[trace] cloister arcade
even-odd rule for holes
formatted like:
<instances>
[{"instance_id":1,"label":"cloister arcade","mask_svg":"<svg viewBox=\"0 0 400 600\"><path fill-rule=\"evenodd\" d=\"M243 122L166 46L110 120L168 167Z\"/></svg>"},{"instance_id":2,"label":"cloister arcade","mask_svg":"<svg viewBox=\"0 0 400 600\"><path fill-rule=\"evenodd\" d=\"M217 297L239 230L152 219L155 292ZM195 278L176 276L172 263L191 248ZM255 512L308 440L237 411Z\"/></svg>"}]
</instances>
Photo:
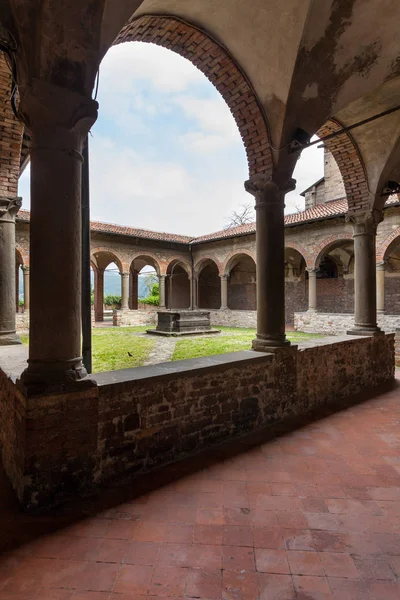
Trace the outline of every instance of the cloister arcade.
<instances>
[{"instance_id":1,"label":"cloister arcade","mask_svg":"<svg viewBox=\"0 0 400 600\"><path fill-rule=\"evenodd\" d=\"M1 369L0 438L4 468L22 505L28 508L54 505L71 495L78 495L117 476L143 471L203 447L289 417L301 417L307 410L391 381L394 376L393 335L384 335L378 326L377 300L380 311L390 295L398 249L392 234L398 217L396 199L385 206L389 191L399 192L400 160L398 2L391 0L331 2L289 0L285 3L197 0L169 3L169 15L162 0L106 0L87 3L70 0L54 2L6 0L1 6L2 43L8 58L0 58L0 186L2 217L0 224L0 344L6 346L2 361L16 348L18 372ZM132 228L119 228L118 243L111 243L114 229L92 224L92 267L95 273L97 318L101 316L103 270L114 262L121 275L121 314L139 313L135 308L135 277L150 255L157 258L161 305L192 309L203 303L208 279L221 315L247 310L257 316L257 333L250 350L236 357L222 355L212 362L192 363L149 372L89 375L81 357L82 187L83 142L97 118L99 106L92 93L100 63L111 44L139 40L164 46L189 59L215 85L233 115L245 147L248 164L247 192L255 199L256 225L190 240L183 236L147 236ZM354 304L347 337L306 348L291 347L286 337L285 290L300 283L302 315L317 316L330 294L323 289L339 283L350 292L350 281L354 281ZM340 171L346 196L345 208L333 203L284 219L285 195L294 188L293 169L315 133L332 154ZM19 347L16 331L16 279L15 220L19 209L18 176L29 155L31 163L31 213L29 217L29 269L23 254L26 305L29 309L29 351ZM326 378L315 375L319 368L326 370Z\"/></svg>"}]
</instances>

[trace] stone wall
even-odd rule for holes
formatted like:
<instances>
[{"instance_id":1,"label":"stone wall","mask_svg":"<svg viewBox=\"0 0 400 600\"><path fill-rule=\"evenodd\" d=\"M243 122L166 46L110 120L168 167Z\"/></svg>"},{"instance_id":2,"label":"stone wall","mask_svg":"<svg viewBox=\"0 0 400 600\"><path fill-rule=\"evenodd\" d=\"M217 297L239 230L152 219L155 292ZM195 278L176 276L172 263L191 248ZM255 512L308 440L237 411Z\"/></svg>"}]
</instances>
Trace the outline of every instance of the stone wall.
<instances>
[{"instance_id":1,"label":"stone wall","mask_svg":"<svg viewBox=\"0 0 400 600\"><path fill-rule=\"evenodd\" d=\"M322 340L268 354L249 351L95 375L95 387L77 392L24 399L15 387L13 380L0 372L0 437L5 468L22 504L28 509L52 506L71 496L81 495L116 477L146 471L218 442L288 419L300 417L315 407L335 402L339 399L392 380L394 376L394 334L373 337L349 337Z\"/></svg>"},{"instance_id":2,"label":"stone wall","mask_svg":"<svg viewBox=\"0 0 400 600\"><path fill-rule=\"evenodd\" d=\"M386 273L385 280L385 311L390 314L400 313L400 276L389 276Z\"/></svg>"},{"instance_id":3,"label":"stone wall","mask_svg":"<svg viewBox=\"0 0 400 600\"><path fill-rule=\"evenodd\" d=\"M294 321L294 312L299 311L304 311L308 309L308 282L304 277L304 272L301 278L293 279L294 280L286 279L285 282L285 320L286 324L293 325Z\"/></svg>"},{"instance_id":4,"label":"stone wall","mask_svg":"<svg viewBox=\"0 0 400 600\"><path fill-rule=\"evenodd\" d=\"M319 311L326 313L336 312L339 313L353 313L354 309L354 278L344 278L340 276L336 278L317 279L317 306ZM299 308L292 312L300 312Z\"/></svg>"},{"instance_id":5,"label":"stone wall","mask_svg":"<svg viewBox=\"0 0 400 600\"><path fill-rule=\"evenodd\" d=\"M334 313L310 312L300 312L294 314L294 326L296 330L308 333L320 333L328 335L337 335L344 334L352 328L354 324L354 314ZM388 333L394 332L396 328L400 328L400 315L394 315L378 314L378 324L382 330Z\"/></svg>"},{"instance_id":6,"label":"stone wall","mask_svg":"<svg viewBox=\"0 0 400 600\"><path fill-rule=\"evenodd\" d=\"M21 333L24 332L28 332L29 330L29 311L28 311L20 313L16 313L16 330Z\"/></svg>"},{"instance_id":7,"label":"stone wall","mask_svg":"<svg viewBox=\"0 0 400 600\"><path fill-rule=\"evenodd\" d=\"M335 159L330 151L325 147L324 154L324 202L327 202L341 198L345 198L346 194L342 176Z\"/></svg>"},{"instance_id":8,"label":"stone wall","mask_svg":"<svg viewBox=\"0 0 400 600\"><path fill-rule=\"evenodd\" d=\"M157 313L158 307L152 307L152 310L113 310L113 326L118 326L125 327L132 326L155 325L157 321Z\"/></svg>"},{"instance_id":9,"label":"stone wall","mask_svg":"<svg viewBox=\"0 0 400 600\"><path fill-rule=\"evenodd\" d=\"M210 315L211 325L214 326L241 327L256 328L257 324L257 311L235 310L226 309L224 310L210 310Z\"/></svg>"}]
</instances>

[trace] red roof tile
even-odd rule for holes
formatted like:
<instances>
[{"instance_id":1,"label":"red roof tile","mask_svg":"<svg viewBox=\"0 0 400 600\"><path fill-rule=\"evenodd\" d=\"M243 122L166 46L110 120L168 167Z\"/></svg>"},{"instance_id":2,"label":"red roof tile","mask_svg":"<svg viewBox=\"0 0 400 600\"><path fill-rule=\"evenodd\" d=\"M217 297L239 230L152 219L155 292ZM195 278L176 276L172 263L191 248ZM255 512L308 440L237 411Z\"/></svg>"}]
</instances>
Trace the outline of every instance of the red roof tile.
<instances>
[{"instance_id":1,"label":"red roof tile","mask_svg":"<svg viewBox=\"0 0 400 600\"><path fill-rule=\"evenodd\" d=\"M91 231L129 236L152 240L182 243L193 243L193 244L251 234L254 234L256 230L255 222L250 223L219 231L195 238L186 236L130 227L107 223L91 221ZM301 212L285 215L285 226L290 226L313 221L345 215L348 209L347 200L345 198L316 205L311 208ZM29 222L30 218L30 212L25 210L20 210L17 216L17 220ZM385 206L399 203L399 198L394 195L388 198Z\"/></svg>"}]
</instances>

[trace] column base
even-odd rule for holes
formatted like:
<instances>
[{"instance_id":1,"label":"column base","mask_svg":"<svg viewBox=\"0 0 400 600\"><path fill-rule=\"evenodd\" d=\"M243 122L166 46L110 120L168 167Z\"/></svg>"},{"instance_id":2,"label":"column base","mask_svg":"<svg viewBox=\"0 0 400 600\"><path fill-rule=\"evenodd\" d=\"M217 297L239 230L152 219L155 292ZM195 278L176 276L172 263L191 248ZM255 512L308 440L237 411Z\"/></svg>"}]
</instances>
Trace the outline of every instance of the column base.
<instances>
[{"instance_id":1,"label":"column base","mask_svg":"<svg viewBox=\"0 0 400 600\"><path fill-rule=\"evenodd\" d=\"M55 393L79 390L93 387L97 385L95 381L89 376L79 357L79 359L54 363L28 360L28 366L23 372L17 382L18 386L26 397L42 394Z\"/></svg>"},{"instance_id":2,"label":"column base","mask_svg":"<svg viewBox=\"0 0 400 600\"><path fill-rule=\"evenodd\" d=\"M381 334L383 333L381 329L377 326L359 325L355 325L352 329L347 331L347 335L353 335L368 336Z\"/></svg>"},{"instance_id":3,"label":"column base","mask_svg":"<svg viewBox=\"0 0 400 600\"><path fill-rule=\"evenodd\" d=\"M308 308L306 312L311 313L316 313L319 311L315 308Z\"/></svg>"},{"instance_id":4,"label":"column base","mask_svg":"<svg viewBox=\"0 0 400 600\"><path fill-rule=\"evenodd\" d=\"M285 335L277 337L268 337L262 338L258 336L252 341L252 348L254 351L267 352L274 352L280 349L290 347L290 341L286 339Z\"/></svg>"},{"instance_id":5,"label":"column base","mask_svg":"<svg viewBox=\"0 0 400 600\"><path fill-rule=\"evenodd\" d=\"M17 345L22 343L19 337L15 331L13 332L8 332L0 333L0 346L13 345Z\"/></svg>"}]
</instances>

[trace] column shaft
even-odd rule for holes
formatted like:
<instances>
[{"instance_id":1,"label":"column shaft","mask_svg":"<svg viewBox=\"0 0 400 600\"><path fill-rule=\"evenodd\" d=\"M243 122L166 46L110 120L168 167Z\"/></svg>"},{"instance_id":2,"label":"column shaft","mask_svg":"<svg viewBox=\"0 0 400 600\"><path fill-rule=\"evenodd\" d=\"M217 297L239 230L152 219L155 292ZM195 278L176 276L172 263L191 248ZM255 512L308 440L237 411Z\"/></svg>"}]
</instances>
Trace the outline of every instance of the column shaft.
<instances>
[{"instance_id":1,"label":"column shaft","mask_svg":"<svg viewBox=\"0 0 400 600\"><path fill-rule=\"evenodd\" d=\"M189 292L190 296L189 301L190 301L189 308L191 310L193 309L194 303L194 279L193 277L189 277L190 290Z\"/></svg>"},{"instance_id":2,"label":"column shaft","mask_svg":"<svg viewBox=\"0 0 400 600\"><path fill-rule=\"evenodd\" d=\"M14 198L0 197L0 345L8 345L21 343L16 333L16 277L15 242L15 217L21 205L21 198Z\"/></svg>"},{"instance_id":3,"label":"column shaft","mask_svg":"<svg viewBox=\"0 0 400 600\"><path fill-rule=\"evenodd\" d=\"M163 310L166 306L165 289L165 284L166 276L164 275L159 275L159 308Z\"/></svg>"},{"instance_id":4,"label":"column shaft","mask_svg":"<svg viewBox=\"0 0 400 600\"><path fill-rule=\"evenodd\" d=\"M285 335L285 298L284 243L284 198L285 192L280 189L277 184L264 176L259 176L245 183L246 190L253 194L256 199L256 249L257 263L256 267L257 277L257 337L253 342L253 350L266 351L289 344Z\"/></svg>"},{"instance_id":5,"label":"column shaft","mask_svg":"<svg viewBox=\"0 0 400 600\"><path fill-rule=\"evenodd\" d=\"M377 222L374 215L370 213L354 216L349 218L353 225L354 251L354 313L355 321L354 328L348 332L351 334L370 334L379 331L377 326L376 283L376 232Z\"/></svg>"},{"instance_id":6,"label":"column shaft","mask_svg":"<svg viewBox=\"0 0 400 600\"><path fill-rule=\"evenodd\" d=\"M194 276L192 277L193 283L193 297L192 306L194 310L197 310L199 306L198 293L198 277Z\"/></svg>"},{"instance_id":7,"label":"column shaft","mask_svg":"<svg viewBox=\"0 0 400 600\"><path fill-rule=\"evenodd\" d=\"M94 303L95 317L95 321L100 322L104 321L104 269L96 268L94 276Z\"/></svg>"},{"instance_id":8,"label":"column shaft","mask_svg":"<svg viewBox=\"0 0 400 600\"><path fill-rule=\"evenodd\" d=\"M228 275L225 274L220 276L221 278L221 310L227 309L228 307Z\"/></svg>"},{"instance_id":9,"label":"column shaft","mask_svg":"<svg viewBox=\"0 0 400 600\"><path fill-rule=\"evenodd\" d=\"M138 272L136 271L131 270L129 279L130 281L129 308L133 310L137 310L138 308Z\"/></svg>"},{"instance_id":10,"label":"column shaft","mask_svg":"<svg viewBox=\"0 0 400 600\"><path fill-rule=\"evenodd\" d=\"M380 262L382 263L377 263L376 268L377 293L377 313L385 313L385 262Z\"/></svg>"},{"instance_id":11,"label":"column shaft","mask_svg":"<svg viewBox=\"0 0 400 600\"><path fill-rule=\"evenodd\" d=\"M24 305L24 312L28 312L30 309L30 272L29 267L25 266L24 268L23 266L23 275Z\"/></svg>"},{"instance_id":12,"label":"column shaft","mask_svg":"<svg viewBox=\"0 0 400 600\"><path fill-rule=\"evenodd\" d=\"M308 291L309 295L308 300L308 312L317 312L317 276L316 278L318 268L308 268L307 270L309 275L308 284Z\"/></svg>"},{"instance_id":13,"label":"column shaft","mask_svg":"<svg viewBox=\"0 0 400 600\"><path fill-rule=\"evenodd\" d=\"M124 310L130 309L129 308L128 302L129 298L129 273L121 273L121 309Z\"/></svg>"}]
</instances>

